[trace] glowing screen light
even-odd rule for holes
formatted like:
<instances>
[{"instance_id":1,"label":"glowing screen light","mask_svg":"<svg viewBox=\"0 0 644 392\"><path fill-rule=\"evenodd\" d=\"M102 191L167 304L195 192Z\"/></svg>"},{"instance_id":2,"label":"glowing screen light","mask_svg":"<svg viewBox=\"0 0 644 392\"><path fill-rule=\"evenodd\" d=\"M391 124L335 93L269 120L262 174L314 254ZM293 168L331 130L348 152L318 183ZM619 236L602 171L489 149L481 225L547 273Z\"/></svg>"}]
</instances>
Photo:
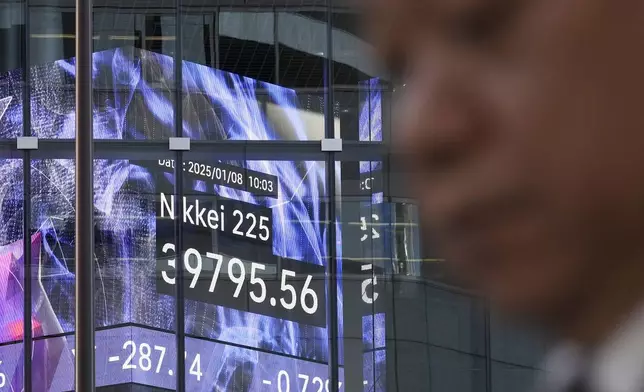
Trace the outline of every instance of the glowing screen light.
<instances>
[{"instance_id":1,"label":"glowing screen light","mask_svg":"<svg viewBox=\"0 0 644 392\"><path fill-rule=\"evenodd\" d=\"M120 382L137 382L173 389L173 339L175 300L158 288L159 240L165 233L159 232L159 188L174 184L172 170L159 169L159 161L96 160L94 164L97 286L96 303L97 326L97 365L102 371L99 386ZM23 325L22 267L28 261L37 273L32 285L34 346L33 371L34 382L52 391L71 389L72 375L74 312L74 160L49 159L30 162L32 226L37 232L31 236L32 260L22 258L22 161L7 160L0 162L1 177L17 179L0 183L0 291L3 295L0 343L21 340ZM326 328L313 321L295 321L279 312L271 313L271 306L289 309L292 302L287 296L290 274L282 265L267 293L280 293L263 299L264 308L242 309L186 297L186 332L194 349L185 369L192 390L266 390L266 385L301 385L327 382L328 345ZM235 186L187 177L183 184L187 194L199 197L242 202L244 217L252 206L270 211L271 237L268 256L291 261L293 273L322 279L300 265L318 266L325 271L328 227L325 223L323 200L326 195L324 163L308 161L220 161L216 157L196 168L199 174L214 177L226 167L243 168L245 185ZM310 123L303 120L295 91L183 61L184 135L197 139L226 140L276 140L282 138L307 140ZM94 54L94 81L97 91L94 115L94 137L105 139L165 138L174 133L173 58L136 49L117 49ZM74 138L74 91L74 60L62 60L31 69L31 108L33 133L42 138ZM13 71L0 77L0 137L16 137L21 126L22 114L19 73ZM307 313L313 306L314 293L319 307L326 306L325 289L312 289L313 283L291 281L298 305ZM248 288L251 276L240 278L239 268L268 268L273 265L265 260L244 260L232 267L230 257L223 271L230 280L244 280L238 287ZM21 362L17 359L0 363L0 375L17 385ZM288 124L274 120L262 109L265 102L277 105ZM250 190L250 186L266 187L270 178L276 178L275 193L269 196ZM19 345L0 346L0 358L15 358ZM199 243L204 253L210 249ZM108 327L132 324L118 329ZM188 262L189 271L197 269Z\"/></svg>"}]
</instances>

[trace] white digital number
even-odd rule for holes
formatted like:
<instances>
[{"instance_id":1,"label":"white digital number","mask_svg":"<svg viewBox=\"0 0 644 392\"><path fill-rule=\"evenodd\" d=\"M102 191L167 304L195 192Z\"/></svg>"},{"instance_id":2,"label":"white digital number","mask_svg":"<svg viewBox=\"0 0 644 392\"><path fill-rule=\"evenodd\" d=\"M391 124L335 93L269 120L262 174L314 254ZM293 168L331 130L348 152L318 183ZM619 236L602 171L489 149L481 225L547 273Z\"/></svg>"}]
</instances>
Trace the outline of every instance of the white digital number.
<instances>
[{"instance_id":1,"label":"white digital number","mask_svg":"<svg viewBox=\"0 0 644 392\"><path fill-rule=\"evenodd\" d=\"M132 347L131 352L129 356L126 360L122 366L122 369L125 370L132 369L136 369L136 365L132 364L132 361L136 354L136 344L133 342L135 341L127 340L122 347L123 349L127 349L128 347Z\"/></svg>"},{"instance_id":2,"label":"white digital number","mask_svg":"<svg viewBox=\"0 0 644 392\"><path fill-rule=\"evenodd\" d=\"M201 371L201 367L200 354L196 354L196 355L189 370L189 374L192 375L196 376L198 381L200 381L203 374Z\"/></svg>"},{"instance_id":3,"label":"white digital number","mask_svg":"<svg viewBox=\"0 0 644 392\"><path fill-rule=\"evenodd\" d=\"M374 293L373 297L369 297L367 289L370 285L375 287L377 284L377 277L373 276L364 280L361 285L362 297L363 302L367 304L372 304L376 301L378 297L378 293ZM371 271L373 268L372 264L361 265L361 271Z\"/></svg>"},{"instance_id":4,"label":"white digital number","mask_svg":"<svg viewBox=\"0 0 644 392\"><path fill-rule=\"evenodd\" d=\"M329 392L329 381L331 381L327 379L325 383L325 392ZM342 382L340 380L338 383L338 390L340 390L342 386Z\"/></svg>"},{"instance_id":5,"label":"white digital number","mask_svg":"<svg viewBox=\"0 0 644 392\"><path fill-rule=\"evenodd\" d=\"M253 262L251 265L250 282L251 285L258 284L261 290L261 294L257 295L254 291L250 291L250 296L253 301L257 303L261 303L265 300L266 296L266 286L262 278L256 277L256 270L264 271L266 267L262 264Z\"/></svg>"},{"instance_id":6,"label":"white digital number","mask_svg":"<svg viewBox=\"0 0 644 392\"><path fill-rule=\"evenodd\" d=\"M317 311L318 307L318 300L317 295L313 289L309 288L309 286L312 280L312 276L308 275L304 284L300 297L301 305L304 311L308 314L313 314ZM306 300L307 296L311 298L313 304L309 307Z\"/></svg>"},{"instance_id":7,"label":"white digital number","mask_svg":"<svg viewBox=\"0 0 644 392\"><path fill-rule=\"evenodd\" d=\"M306 392L310 377L307 375L302 374L298 374L298 378L303 379L304 381L304 386L303 384L302 392Z\"/></svg>"},{"instance_id":8,"label":"white digital number","mask_svg":"<svg viewBox=\"0 0 644 392\"><path fill-rule=\"evenodd\" d=\"M245 215L239 210L233 210L233 216L239 218L231 233L248 238L255 239L259 236L262 241L268 241L270 238L270 231L268 225L269 217L263 216L259 216L259 220L255 214L250 212ZM241 230L245 220L249 222L249 227L247 228L245 233ZM256 226L257 228L258 234L256 231Z\"/></svg>"},{"instance_id":9,"label":"white digital number","mask_svg":"<svg viewBox=\"0 0 644 392\"><path fill-rule=\"evenodd\" d=\"M238 216L239 220L234 228L233 227L232 233L236 235L243 236L244 234L243 232L239 230L239 229L243 222L243 214L242 212L238 210L234 210L233 212L233 216Z\"/></svg>"},{"instance_id":10,"label":"white digital number","mask_svg":"<svg viewBox=\"0 0 644 392\"><path fill-rule=\"evenodd\" d=\"M210 252L207 252L205 256L216 261L215 268L212 280L209 289L210 293L214 292L216 284L218 280L220 272L223 262L223 258L221 255Z\"/></svg>"},{"instance_id":11,"label":"white digital number","mask_svg":"<svg viewBox=\"0 0 644 392\"><path fill-rule=\"evenodd\" d=\"M4 373L0 372L0 388L5 386L6 384L6 375ZM0 366L2 363L2 361L0 361Z\"/></svg>"},{"instance_id":12,"label":"white digital number","mask_svg":"<svg viewBox=\"0 0 644 392\"><path fill-rule=\"evenodd\" d=\"M260 216L259 221L259 229L260 233L259 234L259 238L263 241L268 241L270 237L270 232L268 227L265 222L268 222L269 218L264 216Z\"/></svg>"},{"instance_id":13,"label":"white digital number","mask_svg":"<svg viewBox=\"0 0 644 392\"><path fill-rule=\"evenodd\" d=\"M167 273L167 271L162 271L162 277L164 281L168 284L173 285L175 284L175 278L170 278ZM174 244L170 243L165 243L162 249L163 254L164 253L168 253L168 251L171 251L176 252ZM176 260L177 259L173 258L168 260L168 265L173 268L176 268Z\"/></svg>"},{"instance_id":14,"label":"white digital number","mask_svg":"<svg viewBox=\"0 0 644 392\"><path fill-rule=\"evenodd\" d=\"M312 381L313 384L315 384L319 385L317 392L323 392L324 383L322 379L319 377L314 377Z\"/></svg>"},{"instance_id":15,"label":"white digital number","mask_svg":"<svg viewBox=\"0 0 644 392\"><path fill-rule=\"evenodd\" d=\"M240 260L236 258L232 258L229 262L228 267L228 274L229 278L232 282L237 284L236 290L233 295L234 298L238 298L242 288L245 278L246 273L244 264ZM240 270L239 276L235 276L233 268L236 264Z\"/></svg>"},{"instance_id":16,"label":"white digital number","mask_svg":"<svg viewBox=\"0 0 644 392\"><path fill-rule=\"evenodd\" d=\"M289 376L287 372L283 370L280 370L278 374L278 392L290 392L290 380ZM286 388L284 388L282 379L283 380L285 380L284 384Z\"/></svg>"},{"instance_id":17,"label":"white digital number","mask_svg":"<svg viewBox=\"0 0 644 392\"><path fill-rule=\"evenodd\" d=\"M201 255L195 248L190 248L185 251L184 257L184 261L185 267L188 272L193 275L192 280L190 284L190 288L195 288L202 270L202 259ZM191 255L196 260L197 264L195 268L192 267L190 261Z\"/></svg>"},{"instance_id":18,"label":"white digital number","mask_svg":"<svg viewBox=\"0 0 644 392\"><path fill-rule=\"evenodd\" d=\"M139 356L138 361L138 368L144 371L149 371L152 369L153 365L152 355L153 351L152 347L146 343L141 343L138 347L138 352ZM122 366L122 370L137 369L137 365L134 364L134 360L137 353L137 345L133 340L128 340L122 345L123 350L130 349L130 354L126 359ZM159 352L158 362L155 370L156 374L160 372L165 357L166 347L155 345L153 350Z\"/></svg>"},{"instance_id":19,"label":"white digital number","mask_svg":"<svg viewBox=\"0 0 644 392\"><path fill-rule=\"evenodd\" d=\"M280 298L280 301L283 307L288 310L291 310L295 308L297 301L297 294L295 288L291 285L286 283L286 277L295 277L296 273L292 271L288 270L282 270L281 283L281 291L287 291L291 293L291 301L287 302L284 298Z\"/></svg>"},{"instance_id":20,"label":"white digital number","mask_svg":"<svg viewBox=\"0 0 644 392\"><path fill-rule=\"evenodd\" d=\"M161 369L162 364L165 356L166 350L166 348L162 346L155 345L154 348L155 351L159 351L160 353L157 366L155 370L156 373L159 373Z\"/></svg>"},{"instance_id":21,"label":"white digital number","mask_svg":"<svg viewBox=\"0 0 644 392\"><path fill-rule=\"evenodd\" d=\"M152 367L151 355L152 351L150 345L146 343L142 343L139 347L139 354L140 354L138 363L140 368L144 371L149 371Z\"/></svg>"},{"instance_id":22,"label":"white digital number","mask_svg":"<svg viewBox=\"0 0 644 392\"><path fill-rule=\"evenodd\" d=\"M252 220L252 222L246 233L246 237L255 239L256 238L257 238L256 234L252 233L252 232L255 227L257 223L257 219L253 213L247 213L246 216L247 219Z\"/></svg>"}]
</instances>

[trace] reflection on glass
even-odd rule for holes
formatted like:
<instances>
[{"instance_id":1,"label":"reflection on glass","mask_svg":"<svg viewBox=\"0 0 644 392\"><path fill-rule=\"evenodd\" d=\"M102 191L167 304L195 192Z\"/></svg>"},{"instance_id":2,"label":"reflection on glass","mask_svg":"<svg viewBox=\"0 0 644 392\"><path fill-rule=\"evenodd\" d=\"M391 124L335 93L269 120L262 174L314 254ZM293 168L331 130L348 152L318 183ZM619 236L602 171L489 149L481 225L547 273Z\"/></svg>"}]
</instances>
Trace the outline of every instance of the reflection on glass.
<instances>
[{"instance_id":1,"label":"reflection on glass","mask_svg":"<svg viewBox=\"0 0 644 392\"><path fill-rule=\"evenodd\" d=\"M215 7L210 7L206 5L198 6L195 4L184 5L184 10L181 21L182 25L182 55L184 60L211 67L217 68L216 31L216 24L217 19L216 14Z\"/></svg>"},{"instance_id":2,"label":"reflection on glass","mask_svg":"<svg viewBox=\"0 0 644 392\"><path fill-rule=\"evenodd\" d=\"M382 141L383 135L382 124L382 95L381 88L379 84L379 79L374 78L365 82L361 82L361 94L363 98L360 103L359 122L359 141Z\"/></svg>"},{"instance_id":3,"label":"reflection on glass","mask_svg":"<svg viewBox=\"0 0 644 392\"><path fill-rule=\"evenodd\" d=\"M321 139L324 134L324 118L321 106L314 104L301 108L303 99L292 90L242 77L193 63L184 62L184 135L195 139L272 140L300 140ZM174 134L174 111L172 89L173 61L170 57L143 50L122 48L94 53L95 81L95 103L94 134L97 139L133 139L164 138ZM32 98L32 122L35 134L45 138L74 138L74 93L73 86L75 71L72 60L61 60L31 68L34 83ZM21 103L8 116L20 115ZM0 79L9 80L12 74L4 74ZM67 87L62 88L58 80Z\"/></svg>"},{"instance_id":4,"label":"reflection on glass","mask_svg":"<svg viewBox=\"0 0 644 392\"><path fill-rule=\"evenodd\" d=\"M183 112L184 120L184 135L196 139L224 140L302 140L321 139L324 132L324 117L321 107L310 106L314 110L308 110L301 105L302 99L295 91L193 63L184 62L183 72L184 86Z\"/></svg>"},{"instance_id":5,"label":"reflection on glass","mask_svg":"<svg viewBox=\"0 0 644 392\"><path fill-rule=\"evenodd\" d=\"M383 392L387 391L386 376L386 351L383 349L367 352L364 354L363 371L363 375L364 379L363 383L365 392Z\"/></svg>"},{"instance_id":6,"label":"reflection on glass","mask_svg":"<svg viewBox=\"0 0 644 392\"><path fill-rule=\"evenodd\" d=\"M344 139L368 142L383 142L383 91L384 87L380 85L381 81L377 78L372 78L361 82L353 88L345 88L341 90L336 89L334 93L334 98L339 109L336 116L339 123L339 128L335 132ZM368 162L364 162L366 166L363 171L369 170Z\"/></svg>"},{"instance_id":7,"label":"reflection on glass","mask_svg":"<svg viewBox=\"0 0 644 392\"><path fill-rule=\"evenodd\" d=\"M464 391L481 392L486 391L486 384L485 361L483 357L473 355L437 347L430 347L429 352L428 359L430 371L428 378L431 386L429 390ZM409 356L410 360L414 356Z\"/></svg>"},{"instance_id":8,"label":"reflection on glass","mask_svg":"<svg viewBox=\"0 0 644 392\"><path fill-rule=\"evenodd\" d=\"M0 0L0 75L6 74L6 78L0 78L0 139L19 137L23 134L22 125L23 121L20 106L23 98L24 78L24 52L22 43L24 34L23 4L19 1Z\"/></svg>"},{"instance_id":9,"label":"reflection on glass","mask_svg":"<svg viewBox=\"0 0 644 392\"><path fill-rule=\"evenodd\" d=\"M326 14L324 10L312 10L293 13L282 12L278 14L279 69L279 85L297 88L320 88L324 87L325 58L328 56L326 23L324 21Z\"/></svg>"},{"instance_id":10,"label":"reflection on glass","mask_svg":"<svg viewBox=\"0 0 644 392\"><path fill-rule=\"evenodd\" d=\"M30 41L30 74L29 79L31 106L31 123L33 135L42 138L54 138L69 139L74 137L73 118L74 103L73 96L75 82L73 75L74 64L64 59L70 59L74 56L75 36L75 11L73 7L64 7L48 6L46 7L30 7L30 20L28 36Z\"/></svg>"},{"instance_id":11,"label":"reflection on glass","mask_svg":"<svg viewBox=\"0 0 644 392\"><path fill-rule=\"evenodd\" d=\"M175 302L173 295L159 295L156 289L157 282L154 260L157 254L157 242L174 242L174 228L159 228L155 223L155 209L158 203L157 189L153 176L143 167L158 161L142 161L134 163L123 160L95 160L94 168L95 204L95 252L97 266L97 285L100 296L96 296L95 312L98 326L107 326L129 322L172 331L174 327Z\"/></svg>"},{"instance_id":12,"label":"reflection on glass","mask_svg":"<svg viewBox=\"0 0 644 392\"><path fill-rule=\"evenodd\" d=\"M343 87L355 87L360 83L380 75L377 62L373 61L371 44L363 37L363 30L359 17L359 13L355 11L347 11L336 9L332 14L332 29L333 47L332 58L334 62L334 75L332 83L336 88Z\"/></svg>"},{"instance_id":13,"label":"reflection on glass","mask_svg":"<svg viewBox=\"0 0 644 392\"><path fill-rule=\"evenodd\" d=\"M175 135L174 111L173 106L175 99L174 54L176 50L176 21L173 7L165 7L160 3L152 9L141 7L130 10L110 7L96 6L94 13L94 69L94 103L95 109L94 132L95 138L108 139L164 139Z\"/></svg>"},{"instance_id":14,"label":"reflection on glass","mask_svg":"<svg viewBox=\"0 0 644 392\"><path fill-rule=\"evenodd\" d=\"M33 271L39 271L37 282L32 282L32 301L35 311L41 318L38 323L42 326L34 330L34 336L50 335L73 331L74 325L74 235L75 213L74 182L75 168L73 160L37 160L31 162L32 189L31 198L32 207L31 226L35 231L32 235L32 257L37 263Z\"/></svg>"},{"instance_id":15,"label":"reflection on glass","mask_svg":"<svg viewBox=\"0 0 644 392\"><path fill-rule=\"evenodd\" d=\"M275 83L275 68L276 60L275 53L274 14L269 12L244 12L222 11L219 15L218 59L220 69L231 73L261 81Z\"/></svg>"},{"instance_id":16,"label":"reflection on glass","mask_svg":"<svg viewBox=\"0 0 644 392\"><path fill-rule=\"evenodd\" d=\"M339 266L342 272L339 289L340 307L340 341L342 357L341 361L345 366L347 390L382 391L384 387L386 364L386 344L388 309L389 296L393 295L388 285L392 278L391 225L391 204L383 203L382 168L382 161L344 161L338 166L340 190L337 199L339 227L337 234L342 243L338 252L340 260ZM368 130L368 124L363 127Z\"/></svg>"}]
</instances>

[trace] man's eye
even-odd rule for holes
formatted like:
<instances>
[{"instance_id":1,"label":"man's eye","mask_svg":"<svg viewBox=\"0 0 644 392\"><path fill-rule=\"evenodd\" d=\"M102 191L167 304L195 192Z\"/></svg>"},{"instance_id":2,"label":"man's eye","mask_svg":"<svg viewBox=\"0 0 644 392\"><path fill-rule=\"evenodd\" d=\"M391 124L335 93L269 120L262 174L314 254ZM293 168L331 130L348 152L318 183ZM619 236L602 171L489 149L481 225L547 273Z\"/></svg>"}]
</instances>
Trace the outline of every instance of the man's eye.
<instances>
[{"instance_id":1,"label":"man's eye","mask_svg":"<svg viewBox=\"0 0 644 392\"><path fill-rule=\"evenodd\" d=\"M500 26L494 19L487 15L468 15L455 23L453 27L450 29L451 37L459 43L471 45L477 45L489 42L497 36L498 31L500 31Z\"/></svg>"},{"instance_id":2,"label":"man's eye","mask_svg":"<svg viewBox=\"0 0 644 392\"><path fill-rule=\"evenodd\" d=\"M386 64L388 72L392 82L395 84L401 84L405 82L407 75L407 68L404 60L402 55L398 54L393 56L388 59Z\"/></svg>"},{"instance_id":3,"label":"man's eye","mask_svg":"<svg viewBox=\"0 0 644 392\"><path fill-rule=\"evenodd\" d=\"M451 38L462 44L473 45L483 45L493 43L507 28L513 17L517 7L510 5L506 2L488 2L486 6L462 14L453 19L450 24L449 31ZM509 3L519 4L521 2L517 1Z\"/></svg>"}]
</instances>

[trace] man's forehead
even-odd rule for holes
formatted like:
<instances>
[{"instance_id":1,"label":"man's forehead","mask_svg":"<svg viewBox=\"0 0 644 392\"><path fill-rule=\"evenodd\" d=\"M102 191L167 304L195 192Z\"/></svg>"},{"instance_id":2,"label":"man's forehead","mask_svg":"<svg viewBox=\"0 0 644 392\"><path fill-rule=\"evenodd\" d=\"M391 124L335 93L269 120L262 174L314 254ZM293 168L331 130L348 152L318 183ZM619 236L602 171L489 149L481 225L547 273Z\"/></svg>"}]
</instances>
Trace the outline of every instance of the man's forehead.
<instances>
[{"instance_id":1,"label":"man's forehead","mask_svg":"<svg viewBox=\"0 0 644 392\"><path fill-rule=\"evenodd\" d=\"M466 10L470 8L483 6L487 4L491 4L502 2L507 0L366 0L362 1L363 7L368 11L370 10L381 11L385 10L389 12L415 10L421 10L427 12L441 13L446 12L448 13ZM517 0L508 0L511 1L519 1Z\"/></svg>"},{"instance_id":2,"label":"man's forehead","mask_svg":"<svg viewBox=\"0 0 644 392\"><path fill-rule=\"evenodd\" d=\"M395 25L405 24L416 21L425 25L441 21L446 20L479 10L486 9L500 9L520 3L524 3L527 0L360 0L367 15L372 23L376 23L383 22Z\"/></svg>"}]
</instances>

